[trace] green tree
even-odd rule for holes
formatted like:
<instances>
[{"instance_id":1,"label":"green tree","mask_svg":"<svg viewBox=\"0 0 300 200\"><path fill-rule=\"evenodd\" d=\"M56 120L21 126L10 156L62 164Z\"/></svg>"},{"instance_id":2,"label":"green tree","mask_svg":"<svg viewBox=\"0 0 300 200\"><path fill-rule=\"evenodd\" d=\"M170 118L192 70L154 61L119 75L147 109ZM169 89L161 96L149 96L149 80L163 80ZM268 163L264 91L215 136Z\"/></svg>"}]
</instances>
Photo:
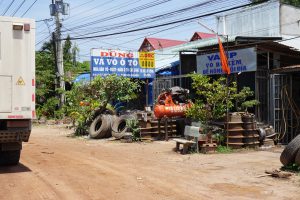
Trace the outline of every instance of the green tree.
<instances>
[{"instance_id":1,"label":"green tree","mask_svg":"<svg viewBox=\"0 0 300 200\"><path fill-rule=\"evenodd\" d=\"M137 98L137 93L140 88L140 83L129 78L114 75L110 75L104 78L100 76L95 77L91 84L80 84L73 87L71 91L67 92L67 96L66 113L76 121L76 132L85 132L89 121L97 115L101 113L108 107L109 103L116 101L121 101L125 102Z\"/></svg>"},{"instance_id":2,"label":"green tree","mask_svg":"<svg viewBox=\"0 0 300 200\"><path fill-rule=\"evenodd\" d=\"M51 40L44 43L39 51L36 52L36 102L37 112L38 116L45 116L49 118L55 117L58 112L58 106L59 101L56 97L59 92L65 92L56 89L56 85L57 81L56 73L57 69L56 68L54 44L52 40ZM63 51L64 55L64 59L65 73L66 74L65 81L72 81L74 77L78 74L89 70L89 62L76 62L74 63L72 51L73 47L69 36L64 45ZM76 51L79 51L76 46Z\"/></svg>"},{"instance_id":3,"label":"green tree","mask_svg":"<svg viewBox=\"0 0 300 200\"><path fill-rule=\"evenodd\" d=\"M41 50L36 52L36 102L37 112L38 116L44 116L49 117L53 116L53 113L56 108L55 104L53 107L53 101L49 99L55 96L55 77L56 79L55 72L56 71L55 64L55 56L53 42L51 39L49 42L46 42L42 45Z\"/></svg>"},{"instance_id":4,"label":"green tree","mask_svg":"<svg viewBox=\"0 0 300 200\"><path fill-rule=\"evenodd\" d=\"M195 89L197 97L197 101L193 104L191 108L187 110L187 116L197 120L201 121L204 126L208 126L208 123L212 120L216 120L224 117L227 110L233 107L233 96L236 92L236 83L234 82L230 83L227 91L226 86L226 77L221 77L215 80L210 77L199 74L192 74L192 85L193 89ZM228 95L227 93L228 90Z\"/></svg>"},{"instance_id":5,"label":"green tree","mask_svg":"<svg viewBox=\"0 0 300 200\"><path fill-rule=\"evenodd\" d=\"M70 36L68 35L64 43L63 48L63 56L64 64L67 64L72 63L73 59L72 61L73 58L71 57L73 57L72 50L72 43L70 39Z\"/></svg>"}]
</instances>

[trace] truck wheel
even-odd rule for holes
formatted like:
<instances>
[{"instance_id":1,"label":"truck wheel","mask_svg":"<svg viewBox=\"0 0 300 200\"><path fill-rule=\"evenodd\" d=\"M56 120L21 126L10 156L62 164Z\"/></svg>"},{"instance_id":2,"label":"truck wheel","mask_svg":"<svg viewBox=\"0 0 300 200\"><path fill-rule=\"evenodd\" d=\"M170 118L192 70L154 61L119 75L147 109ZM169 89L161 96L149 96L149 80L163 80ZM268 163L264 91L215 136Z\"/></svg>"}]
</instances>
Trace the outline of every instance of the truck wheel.
<instances>
[{"instance_id":1,"label":"truck wheel","mask_svg":"<svg viewBox=\"0 0 300 200\"><path fill-rule=\"evenodd\" d=\"M113 137L112 136L112 127L114 122L117 118L117 117L116 115L112 115L108 114L110 115L104 115L107 121L107 123L108 127L109 127L107 132L105 136L105 138Z\"/></svg>"},{"instance_id":2,"label":"truck wheel","mask_svg":"<svg viewBox=\"0 0 300 200\"><path fill-rule=\"evenodd\" d=\"M121 116L114 120L113 124L112 125L112 136L116 138L116 139L120 139L124 137L126 135L128 135L127 130L128 128L126 124L126 120L129 119L135 119L135 116L131 115L121 115Z\"/></svg>"},{"instance_id":3,"label":"truck wheel","mask_svg":"<svg viewBox=\"0 0 300 200\"><path fill-rule=\"evenodd\" d=\"M15 150L11 151L0 151L0 165L17 165L19 162L21 150Z\"/></svg>"},{"instance_id":4,"label":"truck wheel","mask_svg":"<svg viewBox=\"0 0 300 200\"><path fill-rule=\"evenodd\" d=\"M298 135L287 145L281 154L280 159L281 163L285 166L291 164L295 162L295 158L297 153L300 148L300 135Z\"/></svg>"},{"instance_id":5,"label":"truck wheel","mask_svg":"<svg viewBox=\"0 0 300 200\"><path fill-rule=\"evenodd\" d=\"M300 166L300 151L299 149L297 155L296 153L295 163Z\"/></svg>"},{"instance_id":6,"label":"truck wheel","mask_svg":"<svg viewBox=\"0 0 300 200\"><path fill-rule=\"evenodd\" d=\"M100 115L96 117L92 122L89 129L89 134L91 138L95 139L99 139L105 137L105 134L106 136L108 129L109 131L109 126L107 118L106 119L105 115Z\"/></svg>"}]
</instances>

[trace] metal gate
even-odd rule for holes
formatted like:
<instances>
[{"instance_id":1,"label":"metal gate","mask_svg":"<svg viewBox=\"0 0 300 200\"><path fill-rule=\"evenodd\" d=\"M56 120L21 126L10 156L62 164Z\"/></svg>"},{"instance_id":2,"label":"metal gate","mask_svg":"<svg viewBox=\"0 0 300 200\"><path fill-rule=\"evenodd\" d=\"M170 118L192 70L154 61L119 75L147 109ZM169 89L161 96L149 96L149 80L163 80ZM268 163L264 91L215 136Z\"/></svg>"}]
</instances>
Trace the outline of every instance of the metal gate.
<instances>
[{"instance_id":1,"label":"metal gate","mask_svg":"<svg viewBox=\"0 0 300 200\"><path fill-rule=\"evenodd\" d=\"M270 103L271 107L270 118L273 123L276 133L277 131L280 135L281 142L286 143L290 142L297 134L297 128L294 123L294 116L292 110L293 106L292 99L292 80L291 76L284 74L272 74L270 77Z\"/></svg>"}]
</instances>

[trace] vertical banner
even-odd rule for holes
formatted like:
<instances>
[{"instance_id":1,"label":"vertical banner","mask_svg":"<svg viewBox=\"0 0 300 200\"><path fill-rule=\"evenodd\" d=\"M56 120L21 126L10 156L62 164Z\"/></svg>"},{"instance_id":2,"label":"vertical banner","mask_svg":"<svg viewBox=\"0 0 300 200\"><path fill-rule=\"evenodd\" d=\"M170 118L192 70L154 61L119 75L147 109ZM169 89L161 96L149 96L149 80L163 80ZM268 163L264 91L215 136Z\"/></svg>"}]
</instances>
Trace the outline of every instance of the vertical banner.
<instances>
[{"instance_id":1,"label":"vertical banner","mask_svg":"<svg viewBox=\"0 0 300 200\"><path fill-rule=\"evenodd\" d=\"M155 57L154 52L135 52L127 51L113 50L91 49L91 72L93 77L98 75L102 76L106 76L112 74L117 74L118 76L122 76L132 78L138 78L142 79L147 78L155 78Z\"/></svg>"}]
</instances>

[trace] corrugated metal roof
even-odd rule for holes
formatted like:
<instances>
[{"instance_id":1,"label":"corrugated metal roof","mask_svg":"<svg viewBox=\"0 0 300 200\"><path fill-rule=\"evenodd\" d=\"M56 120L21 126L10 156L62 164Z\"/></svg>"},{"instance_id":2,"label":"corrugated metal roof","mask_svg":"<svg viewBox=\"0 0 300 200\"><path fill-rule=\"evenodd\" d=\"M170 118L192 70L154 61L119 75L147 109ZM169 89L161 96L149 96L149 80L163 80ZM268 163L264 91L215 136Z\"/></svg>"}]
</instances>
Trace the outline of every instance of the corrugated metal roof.
<instances>
[{"instance_id":1,"label":"corrugated metal roof","mask_svg":"<svg viewBox=\"0 0 300 200\"><path fill-rule=\"evenodd\" d=\"M183 44L177 46L172 48L172 52L176 52L183 51L193 50L205 47L217 45L218 43L218 41L216 37L214 38L210 38L206 39L198 40ZM237 36L229 36L228 38L228 42L234 42ZM224 37L220 37L222 42L227 42L227 38L225 39Z\"/></svg>"},{"instance_id":2,"label":"corrugated metal roof","mask_svg":"<svg viewBox=\"0 0 300 200\"><path fill-rule=\"evenodd\" d=\"M204 39L211 38L215 37L215 34L200 32L195 32L190 41L196 41L194 40Z\"/></svg>"},{"instance_id":3,"label":"corrugated metal roof","mask_svg":"<svg viewBox=\"0 0 300 200\"><path fill-rule=\"evenodd\" d=\"M174 40L169 39L155 38L145 38L140 48L141 49L146 42L149 42L155 51L156 50L166 48L178 45L185 43L186 43L186 41Z\"/></svg>"},{"instance_id":4,"label":"corrugated metal roof","mask_svg":"<svg viewBox=\"0 0 300 200\"><path fill-rule=\"evenodd\" d=\"M285 67L274 69L270 72L272 73L283 73L296 72L300 72L300 65L294 65L292 66Z\"/></svg>"}]
</instances>

